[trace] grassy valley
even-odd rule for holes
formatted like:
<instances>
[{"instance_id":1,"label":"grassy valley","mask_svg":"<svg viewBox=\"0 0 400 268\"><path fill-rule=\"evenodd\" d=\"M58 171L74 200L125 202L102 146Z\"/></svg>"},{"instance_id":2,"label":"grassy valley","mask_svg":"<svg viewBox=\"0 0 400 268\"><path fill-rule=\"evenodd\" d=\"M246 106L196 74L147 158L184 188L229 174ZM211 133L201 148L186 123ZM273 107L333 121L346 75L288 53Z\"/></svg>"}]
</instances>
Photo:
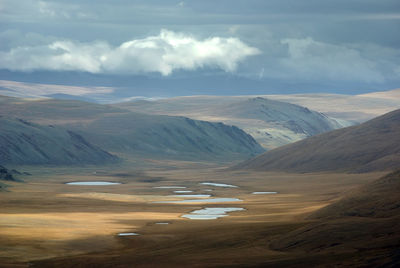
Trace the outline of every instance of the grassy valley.
<instances>
[{"instance_id":1,"label":"grassy valley","mask_svg":"<svg viewBox=\"0 0 400 268\"><path fill-rule=\"evenodd\" d=\"M215 113L238 122L259 120L278 128L312 137L265 152L254 138L238 127L221 123L196 120L160 111L167 106L180 112L189 110L179 104L144 103L140 113L132 108L142 102L113 105L101 105L72 100L32 100L2 97L0 134L2 163L9 175L14 170L22 170L32 176L14 173L24 181L2 180L8 187L0 193L0 266L7 267L311 267L353 266L394 267L399 264L399 172L393 172L398 166L399 111L394 111L359 125L330 131L338 126L335 120L300 106L253 97L217 107L218 99L210 106L210 116ZM192 105L199 111L208 105L195 98ZM214 212L225 208L232 212Z\"/></svg>"}]
</instances>

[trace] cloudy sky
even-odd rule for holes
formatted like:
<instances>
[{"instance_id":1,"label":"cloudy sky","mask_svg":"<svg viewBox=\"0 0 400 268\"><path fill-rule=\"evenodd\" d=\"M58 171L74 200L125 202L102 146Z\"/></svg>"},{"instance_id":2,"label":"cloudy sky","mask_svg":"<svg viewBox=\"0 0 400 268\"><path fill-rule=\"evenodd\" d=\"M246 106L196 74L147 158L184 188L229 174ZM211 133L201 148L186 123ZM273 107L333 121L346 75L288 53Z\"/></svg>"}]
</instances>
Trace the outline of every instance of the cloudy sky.
<instances>
[{"instance_id":1,"label":"cloudy sky","mask_svg":"<svg viewBox=\"0 0 400 268\"><path fill-rule=\"evenodd\" d=\"M130 94L135 95L134 87L141 84L148 91L154 89L154 94L181 87L180 91L172 94L246 94L259 93L326 92L355 93L400 87L400 2L396 0L216 0L189 1L155 0L140 1L132 0L97 1L79 0L40 1L34 0L0 0L0 79L30 82L44 82L77 84L93 83L97 86L118 86L124 81L123 86L133 88Z\"/></svg>"}]
</instances>

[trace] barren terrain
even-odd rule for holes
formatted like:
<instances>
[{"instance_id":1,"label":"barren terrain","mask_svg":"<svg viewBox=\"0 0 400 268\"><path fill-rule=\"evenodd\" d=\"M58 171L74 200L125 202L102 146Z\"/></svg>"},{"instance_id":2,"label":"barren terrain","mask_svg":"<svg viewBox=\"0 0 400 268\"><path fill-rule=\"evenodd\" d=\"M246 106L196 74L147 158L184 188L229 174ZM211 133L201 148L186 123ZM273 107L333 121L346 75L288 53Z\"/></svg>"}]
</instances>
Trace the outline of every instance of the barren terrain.
<instances>
[{"instance_id":1,"label":"barren terrain","mask_svg":"<svg viewBox=\"0 0 400 268\"><path fill-rule=\"evenodd\" d=\"M291 259L294 255L285 252L270 250L270 241L310 222L304 218L316 210L333 202L350 190L380 177L383 173L355 174L338 174L330 173L300 174L228 171L224 167L209 163L158 161L149 161L146 166L132 165L76 168L36 167L28 166L20 168L34 174L23 178L27 183L9 183L8 192L0 193L0 239L1 243L0 264L25 266L33 262L39 266L85 267L90 263L99 266L159 266L190 265L194 266L249 265ZM173 189L152 188L160 186L180 186L199 194L210 194L214 197L240 198L243 202L213 203L202 203L201 198L196 203L152 203L159 201L185 199L173 196ZM241 207L247 210L228 213L229 216L214 220L193 220L182 218L183 214L206 207ZM119 185L103 186L80 186L64 184L73 181L110 181L123 183ZM238 188L227 188L203 185L199 183L210 182L234 184ZM254 195L253 191L276 191L278 194ZM119 232L134 232L141 235L118 237Z\"/></svg>"}]
</instances>

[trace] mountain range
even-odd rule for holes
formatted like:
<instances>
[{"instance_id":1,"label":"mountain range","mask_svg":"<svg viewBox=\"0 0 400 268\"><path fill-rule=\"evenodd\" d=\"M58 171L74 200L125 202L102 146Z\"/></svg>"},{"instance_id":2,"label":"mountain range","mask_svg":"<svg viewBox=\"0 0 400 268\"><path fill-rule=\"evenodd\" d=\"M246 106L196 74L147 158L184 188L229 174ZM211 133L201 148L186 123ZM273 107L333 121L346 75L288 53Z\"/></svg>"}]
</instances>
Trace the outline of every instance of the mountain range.
<instances>
[{"instance_id":1,"label":"mountain range","mask_svg":"<svg viewBox=\"0 0 400 268\"><path fill-rule=\"evenodd\" d=\"M114 104L114 107L122 108L137 112L152 114L164 114L178 116L184 115L194 119L225 123L238 126L251 135L266 149L270 149L328 131L349 125L350 123L342 121L336 120L318 112L310 110L301 106L279 101L258 97L229 97L207 96L189 96L149 101L143 100Z\"/></svg>"},{"instance_id":2,"label":"mountain range","mask_svg":"<svg viewBox=\"0 0 400 268\"><path fill-rule=\"evenodd\" d=\"M0 132L3 138L0 145L4 152L3 161L15 163L70 163L75 162L84 163L99 162L97 157L84 157L87 161L75 155L72 149L86 144L85 149L102 148L97 153L106 151L142 157L146 156L197 159L245 159L265 151L252 137L239 128L223 124L194 120L184 117L140 114L107 105L103 105L72 100L57 100L53 99L31 100L9 97L0 97L0 113L5 127L1 128ZM74 156L66 157L69 152Z\"/></svg>"}]
</instances>

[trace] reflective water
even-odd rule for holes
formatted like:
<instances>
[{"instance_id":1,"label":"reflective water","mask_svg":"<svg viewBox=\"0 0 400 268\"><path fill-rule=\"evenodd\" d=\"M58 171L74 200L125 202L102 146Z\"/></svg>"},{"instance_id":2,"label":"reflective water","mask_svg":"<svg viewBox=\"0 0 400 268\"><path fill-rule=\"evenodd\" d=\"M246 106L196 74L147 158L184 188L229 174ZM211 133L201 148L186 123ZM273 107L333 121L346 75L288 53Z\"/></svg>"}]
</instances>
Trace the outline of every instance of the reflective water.
<instances>
[{"instance_id":1,"label":"reflective water","mask_svg":"<svg viewBox=\"0 0 400 268\"><path fill-rule=\"evenodd\" d=\"M115 185L122 184L118 182L114 182L98 181L87 181L85 182L69 182L65 184L72 185L85 185L98 186Z\"/></svg>"},{"instance_id":2,"label":"reflective water","mask_svg":"<svg viewBox=\"0 0 400 268\"><path fill-rule=\"evenodd\" d=\"M194 191L186 190L176 190L178 191L174 191L174 193L190 193Z\"/></svg>"},{"instance_id":3,"label":"reflective water","mask_svg":"<svg viewBox=\"0 0 400 268\"><path fill-rule=\"evenodd\" d=\"M277 194L277 192L253 192L252 194L258 195L267 194Z\"/></svg>"},{"instance_id":4,"label":"reflective water","mask_svg":"<svg viewBox=\"0 0 400 268\"><path fill-rule=\"evenodd\" d=\"M190 219L199 220L206 220L217 219L222 217L226 217L228 212L240 211L245 210L244 208L232 207L226 207L224 208L206 208L199 210L192 211L190 214L185 214L180 217L182 217Z\"/></svg>"},{"instance_id":5,"label":"reflective water","mask_svg":"<svg viewBox=\"0 0 400 268\"><path fill-rule=\"evenodd\" d=\"M161 189L183 189L188 187L180 186L157 186L152 188Z\"/></svg>"},{"instance_id":6,"label":"reflective water","mask_svg":"<svg viewBox=\"0 0 400 268\"><path fill-rule=\"evenodd\" d=\"M174 201L162 201L152 202L155 203L214 203L233 202L238 202L243 201L243 200L236 198L212 198L208 199L193 199Z\"/></svg>"},{"instance_id":7,"label":"reflective water","mask_svg":"<svg viewBox=\"0 0 400 268\"><path fill-rule=\"evenodd\" d=\"M228 184L218 183L206 182L201 183L199 184L206 185L220 187L233 188L237 188L238 186Z\"/></svg>"},{"instance_id":8,"label":"reflective water","mask_svg":"<svg viewBox=\"0 0 400 268\"><path fill-rule=\"evenodd\" d=\"M119 233L118 236L136 236L140 234L137 233Z\"/></svg>"},{"instance_id":9,"label":"reflective water","mask_svg":"<svg viewBox=\"0 0 400 268\"><path fill-rule=\"evenodd\" d=\"M211 197L211 195L205 194L183 194L181 195L172 195L170 196L177 197L192 198L206 198Z\"/></svg>"}]
</instances>

